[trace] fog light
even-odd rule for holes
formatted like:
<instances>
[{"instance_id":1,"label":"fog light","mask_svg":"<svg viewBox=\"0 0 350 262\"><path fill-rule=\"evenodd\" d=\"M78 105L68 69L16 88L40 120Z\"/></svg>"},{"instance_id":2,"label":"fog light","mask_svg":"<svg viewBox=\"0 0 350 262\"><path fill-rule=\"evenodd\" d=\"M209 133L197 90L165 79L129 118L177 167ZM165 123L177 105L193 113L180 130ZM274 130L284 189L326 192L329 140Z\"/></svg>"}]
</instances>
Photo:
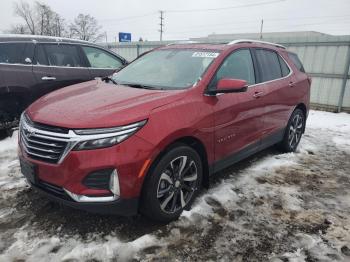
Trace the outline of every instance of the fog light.
<instances>
[{"instance_id":1,"label":"fog light","mask_svg":"<svg viewBox=\"0 0 350 262\"><path fill-rule=\"evenodd\" d=\"M114 169L110 176L110 180L109 187L110 191L115 195L118 196L120 195L120 191L119 180L118 173L116 169Z\"/></svg>"},{"instance_id":2,"label":"fog light","mask_svg":"<svg viewBox=\"0 0 350 262\"><path fill-rule=\"evenodd\" d=\"M107 202L117 200L120 195L119 179L117 169L104 169L106 170L101 170L91 173L83 180L83 184L88 187L96 189L105 189L110 191L114 195L108 196L92 196L80 195L73 193L66 189L64 189L67 194L74 200L77 202ZM106 180L108 181L106 184ZM105 186L107 183L107 187Z\"/></svg>"}]
</instances>

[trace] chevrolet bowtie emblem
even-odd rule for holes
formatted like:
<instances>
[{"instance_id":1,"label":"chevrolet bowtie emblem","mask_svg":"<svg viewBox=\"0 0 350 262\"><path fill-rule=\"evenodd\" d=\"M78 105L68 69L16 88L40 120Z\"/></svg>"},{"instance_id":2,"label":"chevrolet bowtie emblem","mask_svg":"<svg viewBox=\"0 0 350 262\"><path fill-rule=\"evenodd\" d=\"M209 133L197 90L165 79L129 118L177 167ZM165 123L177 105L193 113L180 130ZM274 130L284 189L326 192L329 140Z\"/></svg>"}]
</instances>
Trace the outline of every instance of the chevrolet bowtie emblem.
<instances>
[{"instance_id":1,"label":"chevrolet bowtie emblem","mask_svg":"<svg viewBox=\"0 0 350 262\"><path fill-rule=\"evenodd\" d=\"M34 130L28 130L27 137L29 138L35 135L36 134Z\"/></svg>"}]
</instances>

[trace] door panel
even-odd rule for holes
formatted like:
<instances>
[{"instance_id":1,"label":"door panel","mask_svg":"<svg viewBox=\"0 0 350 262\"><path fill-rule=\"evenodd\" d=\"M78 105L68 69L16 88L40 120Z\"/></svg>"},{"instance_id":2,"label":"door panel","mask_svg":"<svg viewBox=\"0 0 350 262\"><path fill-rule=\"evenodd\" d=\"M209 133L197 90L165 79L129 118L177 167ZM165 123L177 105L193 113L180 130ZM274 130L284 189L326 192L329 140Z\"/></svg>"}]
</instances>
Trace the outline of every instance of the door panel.
<instances>
[{"instance_id":1,"label":"door panel","mask_svg":"<svg viewBox=\"0 0 350 262\"><path fill-rule=\"evenodd\" d=\"M289 78L279 80L266 84L265 90L266 92L265 98L267 103L266 112L264 116L264 135L272 134L286 127L287 122L291 111L295 105L294 99L292 97L294 96L293 89L288 85L292 82L292 77L287 77Z\"/></svg>"},{"instance_id":2,"label":"door panel","mask_svg":"<svg viewBox=\"0 0 350 262\"><path fill-rule=\"evenodd\" d=\"M90 74L87 68L69 68L46 66L39 66L33 65L33 72L36 78L38 83L37 82L36 88L38 91L38 98L41 96L58 89L75 84L91 80Z\"/></svg>"},{"instance_id":3,"label":"door panel","mask_svg":"<svg viewBox=\"0 0 350 262\"><path fill-rule=\"evenodd\" d=\"M294 81L291 70L278 53L272 50L262 49L255 49L254 53L256 58L260 74L260 81L264 82L263 84L265 105L263 136L264 137L274 134L282 129L286 126L291 108L296 104L292 98L293 96L293 91L292 89Z\"/></svg>"},{"instance_id":4,"label":"door panel","mask_svg":"<svg viewBox=\"0 0 350 262\"><path fill-rule=\"evenodd\" d=\"M35 52L35 58L33 67L33 71L38 83L36 87L38 94L37 98L48 93L63 87L87 81L92 79L89 70L84 65L79 54L79 50L76 45L60 44L55 43L53 44L37 44Z\"/></svg>"},{"instance_id":5,"label":"door panel","mask_svg":"<svg viewBox=\"0 0 350 262\"><path fill-rule=\"evenodd\" d=\"M215 157L217 161L238 152L251 144L258 143L262 135L264 107L264 101L261 99L254 98L255 93L259 91L259 87L249 87L247 92L241 93L225 94L217 97L217 102L214 107L215 115Z\"/></svg>"},{"instance_id":6,"label":"door panel","mask_svg":"<svg viewBox=\"0 0 350 262\"><path fill-rule=\"evenodd\" d=\"M233 51L223 62L212 81L209 88L215 88L218 81L224 78L241 79L245 80L251 85L246 92L226 94L215 96L216 102L214 106L215 128L215 159L218 161L230 156L248 146L255 143L258 143L262 134L263 122L262 118L264 111L264 100L260 98L262 90L260 86L255 86L256 79L253 60L249 49L241 49Z\"/></svg>"}]
</instances>

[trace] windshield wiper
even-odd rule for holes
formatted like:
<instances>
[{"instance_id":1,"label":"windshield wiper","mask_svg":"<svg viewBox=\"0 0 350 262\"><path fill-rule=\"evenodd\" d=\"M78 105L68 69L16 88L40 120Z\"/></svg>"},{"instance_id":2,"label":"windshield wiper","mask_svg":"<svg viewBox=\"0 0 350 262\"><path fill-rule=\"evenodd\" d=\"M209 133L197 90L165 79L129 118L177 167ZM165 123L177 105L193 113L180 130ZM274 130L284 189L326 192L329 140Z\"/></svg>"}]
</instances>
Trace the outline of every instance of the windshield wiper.
<instances>
[{"instance_id":1,"label":"windshield wiper","mask_svg":"<svg viewBox=\"0 0 350 262\"><path fill-rule=\"evenodd\" d=\"M114 80L111 76L105 76L107 77L103 77L102 80L108 82L106 81L111 82L116 85L119 85L119 83Z\"/></svg>"},{"instance_id":2,"label":"windshield wiper","mask_svg":"<svg viewBox=\"0 0 350 262\"><path fill-rule=\"evenodd\" d=\"M133 83L122 83L122 85L130 86L131 87L143 89L158 90L163 90L163 88L159 87L152 86Z\"/></svg>"}]
</instances>

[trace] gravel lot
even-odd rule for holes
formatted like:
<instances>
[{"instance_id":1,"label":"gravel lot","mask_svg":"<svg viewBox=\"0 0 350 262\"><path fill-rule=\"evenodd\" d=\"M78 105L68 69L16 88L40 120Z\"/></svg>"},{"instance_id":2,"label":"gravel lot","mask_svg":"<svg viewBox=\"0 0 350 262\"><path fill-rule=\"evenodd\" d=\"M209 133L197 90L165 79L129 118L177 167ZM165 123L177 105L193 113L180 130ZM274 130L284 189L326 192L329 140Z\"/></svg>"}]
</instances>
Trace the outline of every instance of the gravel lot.
<instances>
[{"instance_id":1,"label":"gravel lot","mask_svg":"<svg viewBox=\"0 0 350 262\"><path fill-rule=\"evenodd\" d=\"M280 154L274 147L264 151L224 171L212 178L211 189L203 191L190 212L186 210L179 220L166 225L155 224L141 217L129 218L95 215L60 206L47 200L26 186L24 179L20 173L18 161L16 157L16 135L0 142L0 261L145 261L164 260L199 261L350 261L350 115L311 111L306 131L297 153L289 154Z\"/></svg>"}]
</instances>

